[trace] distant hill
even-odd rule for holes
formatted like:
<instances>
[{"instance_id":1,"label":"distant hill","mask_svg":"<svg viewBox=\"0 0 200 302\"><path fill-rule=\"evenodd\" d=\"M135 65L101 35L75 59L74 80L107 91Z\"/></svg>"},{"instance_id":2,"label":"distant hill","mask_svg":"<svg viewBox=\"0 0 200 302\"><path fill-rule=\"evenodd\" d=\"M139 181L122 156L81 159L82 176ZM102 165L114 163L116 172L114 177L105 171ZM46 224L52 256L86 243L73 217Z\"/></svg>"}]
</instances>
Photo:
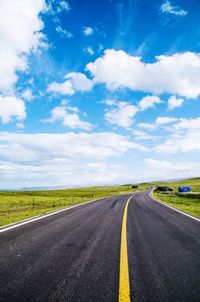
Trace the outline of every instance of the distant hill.
<instances>
[{"instance_id":1,"label":"distant hill","mask_svg":"<svg viewBox=\"0 0 200 302\"><path fill-rule=\"evenodd\" d=\"M18 189L18 190L23 191L34 191L49 190L55 190L66 189L66 186L43 186L39 187L26 187Z\"/></svg>"},{"instance_id":2,"label":"distant hill","mask_svg":"<svg viewBox=\"0 0 200 302\"><path fill-rule=\"evenodd\" d=\"M162 184L167 183L167 185L177 186L182 185L188 185L193 186L195 191L200 191L200 177L188 178L184 177L186 178L177 178L162 180L158 180L142 182L142 183L137 182L129 184L123 184L123 186L131 186L134 184L145 186L157 184ZM65 185L67 186L47 186L29 187L25 187L17 189L0 189L0 191L29 191L56 190L70 189L72 188L76 189L77 188L87 188L91 186L69 186ZM106 184L102 187L115 186L121 185L119 184ZM95 186L95 188L101 187L103 186Z\"/></svg>"}]
</instances>

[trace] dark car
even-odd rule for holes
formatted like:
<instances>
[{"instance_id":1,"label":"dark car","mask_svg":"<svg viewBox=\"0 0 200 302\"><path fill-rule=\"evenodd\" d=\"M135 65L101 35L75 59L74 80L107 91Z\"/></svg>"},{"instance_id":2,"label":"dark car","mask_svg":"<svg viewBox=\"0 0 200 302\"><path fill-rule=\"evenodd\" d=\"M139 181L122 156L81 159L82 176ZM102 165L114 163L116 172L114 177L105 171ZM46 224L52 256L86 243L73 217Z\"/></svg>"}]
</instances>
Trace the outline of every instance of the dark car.
<instances>
[{"instance_id":1,"label":"dark car","mask_svg":"<svg viewBox=\"0 0 200 302\"><path fill-rule=\"evenodd\" d=\"M161 186L157 187L155 191L169 192L173 191L173 189L169 187L165 186Z\"/></svg>"},{"instance_id":2,"label":"dark car","mask_svg":"<svg viewBox=\"0 0 200 302\"><path fill-rule=\"evenodd\" d=\"M132 185L132 189L135 189L139 187L136 185Z\"/></svg>"}]
</instances>

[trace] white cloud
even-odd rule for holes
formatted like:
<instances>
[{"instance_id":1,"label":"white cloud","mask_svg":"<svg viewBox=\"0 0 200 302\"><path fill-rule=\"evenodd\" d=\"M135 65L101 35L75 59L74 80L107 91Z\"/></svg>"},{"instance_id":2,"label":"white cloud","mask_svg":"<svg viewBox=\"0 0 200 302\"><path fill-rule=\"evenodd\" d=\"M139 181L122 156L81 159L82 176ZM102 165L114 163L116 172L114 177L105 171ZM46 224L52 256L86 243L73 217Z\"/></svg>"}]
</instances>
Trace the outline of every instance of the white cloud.
<instances>
[{"instance_id":1,"label":"white cloud","mask_svg":"<svg viewBox=\"0 0 200 302\"><path fill-rule=\"evenodd\" d=\"M39 187L44 186L62 186L67 187L71 186L96 185L105 185L117 183L123 183L125 177L129 176L124 166L122 165L111 164L105 161L88 161L87 163L74 160L62 159L56 158L51 160L47 160L37 165L26 163L27 164L17 163L17 164L6 161L0 161L0 188L21 188L33 186Z\"/></svg>"},{"instance_id":2,"label":"white cloud","mask_svg":"<svg viewBox=\"0 0 200 302\"><path fill-rule=\"evenodd\" d=\"M102 102L102 103L106 104L104 105L112 106L116 105L116 107L118 102L115 100L111 99L107 99Z\"/></svg>"},{"instance_id":3,"label":"white cloud","mask_svg":"<svg viewBox=\"0 0 200 302\"><path fill-rule=\"evenodd\" d=\"M0 90L5 92L13 88L18 78L17 71L25 71L28 65L27 60L28 54L39 46L44 36L41 32L43 24L39 15L45 8L45 0L14 0L14 4L12 0L1 0L0 3Z\"/></svg>"},{"instance_id":4,"label":"white cloud","mask_svg":"<svg viewBox=\"0 0 200 302\"><path fill-rule=\"evenodd\" d=\"M59 20L57 16L56 15L61 13L64 12L68 12L71 8L69 2L65 0L50 0L49 2L48 0L48 5L46 9L47 12L52 15L56 16L56 21L58 20L59 23Z\"/></svg>"},{"instance_id":5,"label":"white cloud","mask_svg":"<svg viewBox=\"0 0 200 302\"><path fill-rule=\"evenodd\" d=\"M200 117L192 119L181 118L165 117L158 117L153 124L145 123L141 123L136 126L140 129L153 130L164 126L165 130L168 130L169 134L159 137L164 139L152 148L154 151L163 154L171 154L176 153L187 152L200 151L200 143L199 145L200 137Z\"/></svg>"},{"instance_id":6,"label":"white cloud","mask_svg":"<svg viewBox=\"0 0 200 302\"><path fill-rule=\"evenodd\" d=\"M118 101L114 106L116 106L116 108L111 109L106 112L104 116L105 120L110 124L115 125L126 128L128 128L132 125L133 121L133 118L138 111L138 108L135 106L127 102L122 101ZM112 107L113 104L109 102L109 103Z\"/></svg>"},{"instance_id":7,"label":"white cloud","mask_svg":"<svg viewBox=\"0 0 200 302\"><path fill-rule=\"evenodd\" d=\"M144 97L143 97L138 104L139 107L142 111L147 109L152 108L156 105L154 104L158 104L162 102L160 98L156 96L152 96L148 95Z\"/></svg>"},{"instance_id":8,"label":"white cloud","mask_svg":"<svg viewBox=\"0 0 200 302\"><path fill-rule=\"evenodd\" d=\"M59 33L61 37L68 38L72 38L73 36L73 34L71 32L64 29L59 25L57 27L56 25L55 31Z\"/></svg>"},{"instance_id":9,"label":"white cloud","mask_svg":"<svg viewBox=\"0 0 200 302\"><path fill-rule=\"evenodd\" d=\"M176 118L170 117L164 116L166 117L157 117L155 121L152 123L138 123L137 126L139 128L147 130L154 130L159 127L163 125L174 123L179 120Z\"/></svg>"},{"instance_id":10,"label":"white cloud","mask_svg":"<svg viewBox=\"0 0 200 302\"><path fill-rule=\"evenodd\" d=\"M141 99L137 106L136 106L124 101L119 101L108 99L102 102L108 106L112 106L113 108L107 111L104 116L105 120L110 124L115 125L126 128L130 128L133 123L133 119L136 114L141 110L142 111L147 109L152 108L157 104L161 102L160 98L156 96L146 96ZM142 122L139 126L140 127L144 126ZM143 135L144 140L145 139L145 135ZM148 127L149 129L149 124ZM141 135L140 138L142 137Z\"/></svg>"},{"instance_id":11,"label":"white cloud","mask_svg":"<svg viewBox=\"0 0 200 302\"><path fill-rule=\"evenodd\" d=\"M173 123L177 121L177 118L169 117L157 117L155 121L155 124L159 125L163 125Z\"/></svg>"},{"instance_id":12,"label":"white cloud","mask_svg":"<svg viewBox=\"0 0 200 302\"><path fill-rule=\"evenodd\" d=\"M184 161L185 162L178 162L162 160L157 160L149 158L145 160L145 164L146 164L148 168L147 169L151 175L151 177L157 177L163 179L177 178L198 176L199 174L200 167L200 163Z\"/></svg>"},{"instance_id":13,"label":"white cloud","mask_svg":"<svg viewBox=\"0 0 200 302\"><path fill-rule=\"evenodd\" d=\"M17 123L16 126L18 129L24 129L25 127L23 123Z\"/></svg>"},{"instance_id":14,"label":"white cloud","mask_svg":"<svg viewBox=\"0 0 200 302\"><path fill-rule=\"evenodd\" d=\"M142 145L131 141L124 136L109 132L89 133L77 133L70 132L62 134L56 134L42 133L38 134L14 133L0 133L0 156L6 160L10 160L15 163L26 162L32 163L37 162L38 164L42 161L54 159L58 158L63 159L86 159L93 160L109 158L115 156L120 156L124 154L129 150L135 150L144 151L148 150Z\"/></svg>"},{"instance_id":15,"label":"white cloud","mask_svg":"<svg viewBox=\"0 0 200 302\"><path fill-rule=\"evenodd\" d=\"M85 36L89 36L93 34L94 32L94 31L92 27L83 27L82 31Z\"/></svg>"},{"instance_id":16,"label":"white cloud","mask_svg":"<svg viewBox=\"0 0 200 302\"><path fill-rule=\"evenodd\" d=\"M48 85L47 90L48 92L52 92L59 93L65 95L72 95L76 92L75 91L85 92L83 91L89 91L92 89L93 85L93 84L92 80L88 79L83 73L77 72L72 72L65 75L65 79L68 79L62 83L60 83L54 82Z\"/></svg>"},{"instance_id":17,"label":"white cloud","mask_svg":"<svg viewBox=\"0 0 200 302\"><path fill-rule=\"evenodd\" d=\"M181 152L185 152L200 151L200 143L199 145L200 137L200 133L198 132L194 132L184 136L180 136L176 138L171 137L173 138L168 139L163 143L155 147L155 151L159 153L171 154Z\"/></svg>"},{"instance_id":18,"label":"white cloud","mask_svg":"<svg viewBox=\"0 0 200 302\"><path fill-rule=\"evenodd\" d=\"M78 128L88 131L88 130L92 130L93 126L88 122L81 120L78 114L78 108L74 107L60 106L56 106L51 112L51 118L44 121L44 122L48 122L53 123L57 121L61 121L63 125L73 129Z\"/></svg>"},{"instance_id":19,"label":"white cloud","mask_svg":"<svg viewBox=\"0 0 200 302\"><path fill-rule=\"evenodd\" d=\"M133 129L133 134L135 137L135 139L140 140L149 140L153 141L156 140L156 137L153 136L148 134L149 133L147 133L143 131L137 130L138 129L134 130Z\"/></svg>"},{"instance_id":20,"label":"white cloud","mask_svg":"<svg viewBox=\"0 0 200 302\"><path fill-rule=\"evenodd\" d=\"M48 85L47 90L47 92L59 93L63 95L72 95L74 94L74 90L72 86L72 83L69 81L65 81L64 83L60 83L54 82Z\"/></svg>"},{"instance_id":21,"label":"white cloud","mask_svg":"<svg viewBox=\"0 0 200 302\"><path fill-rule=\"evenodd\" d=\"M171 130L172 134L168 136L168 139L166 140L161 144L159 144L154 148L156 152L161 153L166 153L170 154L180 152L185 152L200 151L200 143L199 145L200 137L200 118L195 118L197 119L179 119L176 123L172 125Z\"/></svg>"},{"instance_id":22,"label":"white cloud","mask_svg":"<svg viewBox=\"0 0 200 302\"><path fill-rule=\"evenodd\" d=\"M61 0L63 1L57 1L56 4L56 9L57 13L60 13L64 11L68 11L70 10L70 6L68 2L65 0Z\"/></svg>"},{"instance_id":23,"label":"white cloud","mask_svg":"<svg viewBox=\"0 0 200 302\"><path fill-rule=\"evenodd\" d=\"M180 162L172 162L164 160L146 159L145 162L147 164L152 167L152 168L162 170L160 169L175 170L190 170L195 167L196 163ZM199 166L200 168L200 165Z\"/></svg>"},{"instance_id":24,"label":"white cloud","mask_svg":"<svg viewBox=\"0 0 200 302\"><path fill-rule=\"evenodd\" d=\"M161 5L160 9L162 13L175 15L178 16L185 16L189 13L186 10L182 9L181 10L178 6L174 6L169 2L171 1L166 1Z\"/></svg>"},{"instance_id":25,"label":"white cloud","mask_svg":"<svg viewBox=\"0 0 200 302\"><path fill-rule=\"evenodd\" d=\"M153 130L158 126L154 123L146 123L142 122L144 123L138 123L137 126L139 128L147 130Z\"/></svg>"},{"instance_id":26,"label":"white cloud","mask_svg":"<svg viewBox=\"0 0 200 302\"><path fill-rule=\"evenodd\" d=\"M30 88L27 88L21 95L22 98L28 101L31 101L34 97Z\"/></svg>"},{"instance_id":27,"label":"white cloud","mask_svg":"<svg viewBox=\"0 0 200 302\"><path fill-rule=\"evenodd\" d=\"M12 96L1 96L0 94L0 118L2 123L5 124L6 124L14 120L21 121L25 119L26 118L26 114L25 105L23 101L22 100Z\"/></svg>"},{"instance_id":28,"label":"white cloud","mask_svg":"<svg viewBox=\"0 0 200 302\"><path fill-rule=\"evenodd\" d=\"M95 83L105 83L108 88L112 90L123 88L127 88L155 94L169 93L174 94L188 98L197 98L200 94L200 54L198 53L187 52L183 53L178 53L171 55L162 55L156 57L156 62L150 63L146 63L142 62L140 57L132 56L121 50L117 51L113 49L109 49L105 51L103 56L88 64L86 68L93 75Z\"/></svg>"},{"instance_id":29,"label":"white cloud","mask_svg":"<svg viewBox=\"0 0 200 302\"><path fill-rule=\"evenodd\" d=\"M133 142L124 136L108 132L90 133L72 133L55 134L43 133L37 134L15 133L0 133L0 187L13 187L15 184L17 187L49 185L89 185L96 184L123 183L124 179L128 180L130 176L123 164L115 164L111 162L114 158L119 158L127 153L128 151L135 152L135 150L146 151L145 146Z\"/></svg>"},{"instance_id":30,"label":"white cloud","mask_svg":"<svg viewBox=\"0 0 200 302\"><path fill-rule=\"evenodd\" d=\"M174 96L171 96L168 100L168 109L173 110L174 108L181 107L183 105L184 101L184 99L180 98L176 98L176 96L172 95Z\"/></svg>"},{"instance_id":31,"label":"white cloud","mask_svg":"<svg viewBox=\"0 0 200 302\"><path fill-rule=\"evenodd\" d=\"M196 130L194 131L200 130L200 117L199 117L195 119L191 119L181 118L179 121L179 122L174 125L173 124L173 129L176 130L183 131L187 130L191 131Z\"/></svg>"},{"instance_id":32,"label":"white cloud","mask_svg":"<svg viewBox=\"0 0 200 302\"><path fill-rule=\"evenodd\" d=\"M83 73L77 72L72 72L65 75L65 78L70 80L72 84L72 86L75 91L79 91L83 92L86 91L90 91L92 89L93 85L93 84L92 80L88 79Z\"/></svg>"}]
</instances>

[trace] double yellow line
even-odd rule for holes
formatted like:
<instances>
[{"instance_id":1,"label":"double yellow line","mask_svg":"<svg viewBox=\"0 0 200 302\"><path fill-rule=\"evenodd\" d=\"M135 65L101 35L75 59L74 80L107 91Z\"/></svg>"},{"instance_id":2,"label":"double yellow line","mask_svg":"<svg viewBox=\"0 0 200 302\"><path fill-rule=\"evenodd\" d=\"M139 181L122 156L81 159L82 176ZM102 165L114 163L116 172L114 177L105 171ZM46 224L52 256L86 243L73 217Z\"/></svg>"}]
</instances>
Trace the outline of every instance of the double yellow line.
<instances>
[{"instance_id":1,"label":"double yellow line","mask_svg":"<svg viewBox=\"0 0 200 302\"><path fill-rule=\"evenodd\" d=\"M123 217L122 226L121 241L120 260L120 267L119 286L119 302L130 302L130 290L129 273L128 260L127 241L127 212L129 203L132 197L132 195L128 200L125 207Z\"/></svg>"}]
</instances>

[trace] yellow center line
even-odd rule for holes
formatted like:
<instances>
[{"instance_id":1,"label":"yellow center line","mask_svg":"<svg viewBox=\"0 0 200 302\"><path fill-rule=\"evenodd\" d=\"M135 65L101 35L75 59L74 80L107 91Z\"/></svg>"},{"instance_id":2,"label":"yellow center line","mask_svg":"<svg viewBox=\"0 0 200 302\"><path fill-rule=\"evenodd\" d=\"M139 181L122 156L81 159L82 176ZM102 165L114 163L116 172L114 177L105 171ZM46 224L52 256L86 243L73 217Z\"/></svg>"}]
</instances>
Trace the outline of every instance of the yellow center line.
<instances>
[{"instance_id":1,"label":"yellow center line","mask_svg":"<svg viewBox=\"0 0 200 302\"><path fill-rule=\"evenodd\" d=\"M119 286L119 302L130 302L130 291L129 272L128 261L127 242L127 211L130 199L133 197L131 196L128 200L125 207L123 217L122 227L121 240L120 262L120 267Z\"/></svg>"}]
</instances>

